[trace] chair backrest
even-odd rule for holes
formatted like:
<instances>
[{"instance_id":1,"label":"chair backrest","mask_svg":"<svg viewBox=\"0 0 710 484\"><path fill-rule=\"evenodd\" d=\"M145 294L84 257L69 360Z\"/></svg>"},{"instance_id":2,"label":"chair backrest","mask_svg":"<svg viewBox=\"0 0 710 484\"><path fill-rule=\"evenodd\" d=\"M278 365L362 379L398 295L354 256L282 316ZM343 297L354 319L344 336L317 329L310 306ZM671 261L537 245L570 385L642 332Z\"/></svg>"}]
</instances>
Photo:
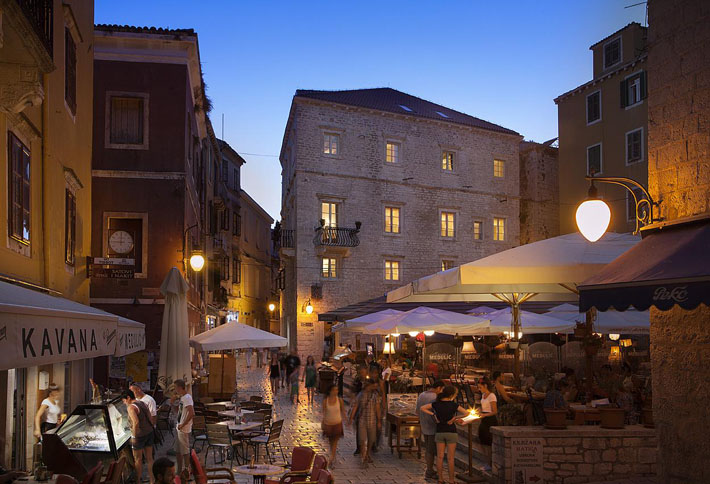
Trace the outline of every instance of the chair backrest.
<instances>
[{"instance_id":1,"label":"chair backrest","mask_svg":"<svg viewBox=\"0 0 710 484\"><path fill-rule=\"evenodd\" d=\"M256 402L262 402L264 397L260 396L253 395L252 397L251 395L249 401Z\"/></svg>"},{"instance_id":2,"label":"chair backrest","mask_svg":"<svg viewBox=\"0 0 710 484\"><path fill-rule=\"evenodd\" d=\"M197 415L193 417L193 422L192 429L193 433L203 433L207 430L206 424L206 420L204 416L201 416Z\"/></svg>"},{"instance_id":3,"label":"chair backrest","mask_svg":"<svg viewBox=\"0 0 710 484\"><path fill-rule=\"evenodd\" d=\"M262 413L258 413L256 412L254 413L243 414L243 418L245 422L256 422L263 423L266 416Z\"/></svg>"},{"instance_id":4,"label":"chair backrest","mask_svg":"<svg viewBox=\"0 0 710 484\"><path fill-rule=\"evenodd\" d=\"M190 456L190 465L196 484L207 484L207 477L203 469L196 452L192 448Z\"/></svg>"},{"instance_id":5,"label":"chair backrest","mask_svg":"<svg viewBox=\"0 0 710 484\"><path fill-rule=\"evenodd\" d=\"M320 471L327 467L327 460L325 456L318 454L314 457L310 478L311 481L317 481Z\"/></svg>"},{"instance_id":6,"label":"chair backrest","mask_svg":"<svg viewBox=\"0 0 710 484\"><path fill-rule=\"evenodd\" d=\"M215 424L207 424L207 438L209 445L231 445L231 436L227 425Z\"/></svg>"},{"instance_id":7,"label":"chair backrest","mask_svg":"<svg viewBox=\"0 0 710 484\"><path fill-rule=\"evenodd\" d=\"M111 466L104 482L107 484L118 484L122 482L123 478L123 473L126 463L126 459L123 455L115 464ZM150 469L147 471L152 472L152 470Z\"/></svg>"},{"instance_id":8,"label":"chair backrest","mask_svg":"<svg viewBox=\"0 0 710 484\"><path fill-rule=\"evenodd\" d=\"M95 467L91 469L84 480L85 484L100 484L103 472L103 463L99 462Z\"/></svg>"},{"instance_id":9,"label":"chair backrest","mask_svg":"<svg viewBox=\"0 0 710 484\"><path fill-rule=\"evenodd\" d=\"M299 446L294 448L292 454L292 458L290 470L293 471L304 471L309 469L312 463L315 453L312 449L308 447Z\"/></svg>"},{"instance_id":10,"label":"chair backrest","mask_svg":"<svg viewBox=\"0 0 710 484\"><path fill-rule=\"evenodd\" d=\"M330 471L326 469L322 469L319 473L317 481L316 480L317 484L331 484L333 480L333 479L332 475Z\"/></svg>"}]
</instances>

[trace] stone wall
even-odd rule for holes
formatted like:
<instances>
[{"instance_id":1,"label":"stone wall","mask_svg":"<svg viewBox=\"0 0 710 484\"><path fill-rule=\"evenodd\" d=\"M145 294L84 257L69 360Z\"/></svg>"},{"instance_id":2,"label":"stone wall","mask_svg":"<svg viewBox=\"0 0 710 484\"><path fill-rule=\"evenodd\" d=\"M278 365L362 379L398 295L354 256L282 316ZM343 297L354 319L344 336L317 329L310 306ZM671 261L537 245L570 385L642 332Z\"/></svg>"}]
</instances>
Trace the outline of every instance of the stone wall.
<instances>
[{"instance_id":1,"label":"stone wall","mask_svg":"<svg viewBox=\"0 0 710 484\"><path fill-rule=\"evenodd\" d=\"M550 430L539 427L492 427L493 442L492 473L497 484L510 484L514 483L512 473L513 458L511 444L512 438L532 438L541 439L543 444L543 482L547 484L573 484L642 477L653 477L656 473L657 449L657 439L653 429L647 429L641 426L628 426L623 429L603 429L597 426L570 426L564 430Z\"/></svg>"},{"instance_id":2,"label":"stone wall","mask_svg":"<svg viewBox=\"0 0 710 484\"><path fill-rule=\"evenodd\" d=\"M660 215L668 220L710 212L710 3L705 0L651 0L649 4L649 40L650 46L648 66L649 104L649 189L654 199L661 200ZM659 483L710 483L710 471L707 464L710 453L710 415L707 410L707 403L710 399L710 350L710 309L704 305L692 311L686 311L679 308L664 312L651 308L651 341L654 417L659 438Z\"/></svg>"},{"instance_id":3,"label":"stone wall","mask_svg":"<svg viewBox=\"0 0 710 484\"><path fill-rule=\"evenodd\" d=\"M520 144L520 245L541 240L559 235L559 218L560 212L558 182L558 149L547 144L525 141Z\"/></svg>"}]
</instances>

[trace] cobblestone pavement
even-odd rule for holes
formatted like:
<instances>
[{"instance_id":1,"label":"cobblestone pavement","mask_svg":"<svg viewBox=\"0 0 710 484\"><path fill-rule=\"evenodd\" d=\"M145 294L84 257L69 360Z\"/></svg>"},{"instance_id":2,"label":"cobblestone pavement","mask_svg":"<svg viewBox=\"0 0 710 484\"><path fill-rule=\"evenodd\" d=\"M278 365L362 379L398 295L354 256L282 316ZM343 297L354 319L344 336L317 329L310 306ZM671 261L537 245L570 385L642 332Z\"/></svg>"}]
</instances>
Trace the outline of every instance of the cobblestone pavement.
<instances>
[{"instance_id":1,"label":"cobblestone pavement","mask_svg":"<svg viewBox=\"0 0 710 484\"><path fill-rule=\"evenodd\" d=\"M273 397L265 368L247 370L243 360L239 362L238 375L238 384L240 397L245 400L251 395L264 395L264 401L274 405L274 420L284 419L284 425L281 436L281 444L288 459L294 446L307 446L312 448L318 453L328 455L328 442L321 434L320 424L321 420L320 395L316 394L314 405L308 404L305 388L301 382L299 404L291 405L288 396L288 388L279 390L278 396ZM355 449L355 438L354 429L345 426L345 435L340 441L338 449L338 458L333 473L336 484L346 483L359 484L414 484L435 483L436 480L424 478L425 465L423 459L418 460L415 455L403 454L402 460L391 454L384 438L378 453L373 455L374 462L366 469L362 468L359 456L352 456ZM157 451L158 456L166 454L167 449L172 448L172 438L166 434L166 443ZM235 474L237 484L245 484L253 482L250 476ZM222 466L225 464L214 464L211 451L206 466ZM204 460L204 454L200 454L200 458ZM278 455L279 464L282 458Z\"/></svg>"}]
</instances>

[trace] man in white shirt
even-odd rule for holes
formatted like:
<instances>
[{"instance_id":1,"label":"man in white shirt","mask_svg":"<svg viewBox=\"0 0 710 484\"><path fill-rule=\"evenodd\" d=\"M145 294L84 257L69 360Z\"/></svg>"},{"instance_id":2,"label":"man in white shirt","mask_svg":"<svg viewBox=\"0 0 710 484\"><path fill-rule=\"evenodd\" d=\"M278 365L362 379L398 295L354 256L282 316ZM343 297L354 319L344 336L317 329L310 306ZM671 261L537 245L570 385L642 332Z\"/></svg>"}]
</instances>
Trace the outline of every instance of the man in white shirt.
<instances>
[{"instance_id":1,"label":"man in white shirt","mask_svg":"<svg viewBox=\"0 0 710 484\"><path fill-rule=\"evenodd\" d=\"M436 421L430 416L421 411L421 407L435 401L438 394L442 392L445 386L442 380L436 380L429 389L418 396L416 407L416 413L420 418L420 426L421 432L425 445L425 457L426 465L425 478L437 478L437 474L434 468L434 462L437 450L435 441L436 427Z\"/></svg>"},{"instance_id":2,"label":"man in white shirt","mask_svg":"<svg viewBox=\"0 0 710 484\"><path fill-rule=\"evenodd\" d=\"M179 399L178 421L177 425L176 440L175 439L177 458L178 473L179 475L183 468L189 469L190 447L190 436L192 429L194 414L194 406L192 396L187 392L185 382L181 380L174 381L176 394Z\"/></svg>"},{"instance_id":3,"label":"man in white shirt","mask_svg":"<svg viewBox=\"0 0 710 484\"><path fill-rule=\"evenodd\" d=\"M150 412L152 425L155 427L157 422L157 406L156 402L153 397L149 395L144 393L141 387L134 383L129 386L129 389L136 395L136 399L141 401L146 404Z\"/></svg>"}]
</instances>

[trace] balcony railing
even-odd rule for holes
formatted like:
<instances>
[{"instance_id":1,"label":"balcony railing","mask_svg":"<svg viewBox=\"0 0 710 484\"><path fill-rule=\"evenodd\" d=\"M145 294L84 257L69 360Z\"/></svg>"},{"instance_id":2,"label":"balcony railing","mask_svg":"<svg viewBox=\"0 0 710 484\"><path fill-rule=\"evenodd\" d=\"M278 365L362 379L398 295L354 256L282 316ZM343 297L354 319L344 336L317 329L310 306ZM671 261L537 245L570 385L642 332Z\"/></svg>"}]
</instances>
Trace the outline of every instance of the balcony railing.
<instances>
[{"instance_id":1,"label":"balcony railing","mask_svg":"<svg viewBox=\"0 0 710 484\"><path fill-rule=\"evenodd\" d=\"M20 6L31 25L48 52L50 57L53 57L53 0L16 0L17 4Z\"/></svg>"},{"instance_id":2,"label":"balcony railing","mask_svg":"<svg viewBox=\"0 0 710 484\"><path fill-rule=\"evenodd\" d=\"M295 248L294 242L295 232L294 230L282 229L281 231L280 244L280 248Z\"/></svg>"},{"instance_id":3,"label":"balcony railing","mask_svg":"<svg viewBox=\"0 0 710 484\"><path fill-rule=\"evenodd\" d=\"M360 242L358 236L361 226L361 222L356 222L356 228L331 227L322 225L316 228L316 235L314 238L314 246L320 246L349 247L357 247Z\"/></svg>"}]
</instances>

